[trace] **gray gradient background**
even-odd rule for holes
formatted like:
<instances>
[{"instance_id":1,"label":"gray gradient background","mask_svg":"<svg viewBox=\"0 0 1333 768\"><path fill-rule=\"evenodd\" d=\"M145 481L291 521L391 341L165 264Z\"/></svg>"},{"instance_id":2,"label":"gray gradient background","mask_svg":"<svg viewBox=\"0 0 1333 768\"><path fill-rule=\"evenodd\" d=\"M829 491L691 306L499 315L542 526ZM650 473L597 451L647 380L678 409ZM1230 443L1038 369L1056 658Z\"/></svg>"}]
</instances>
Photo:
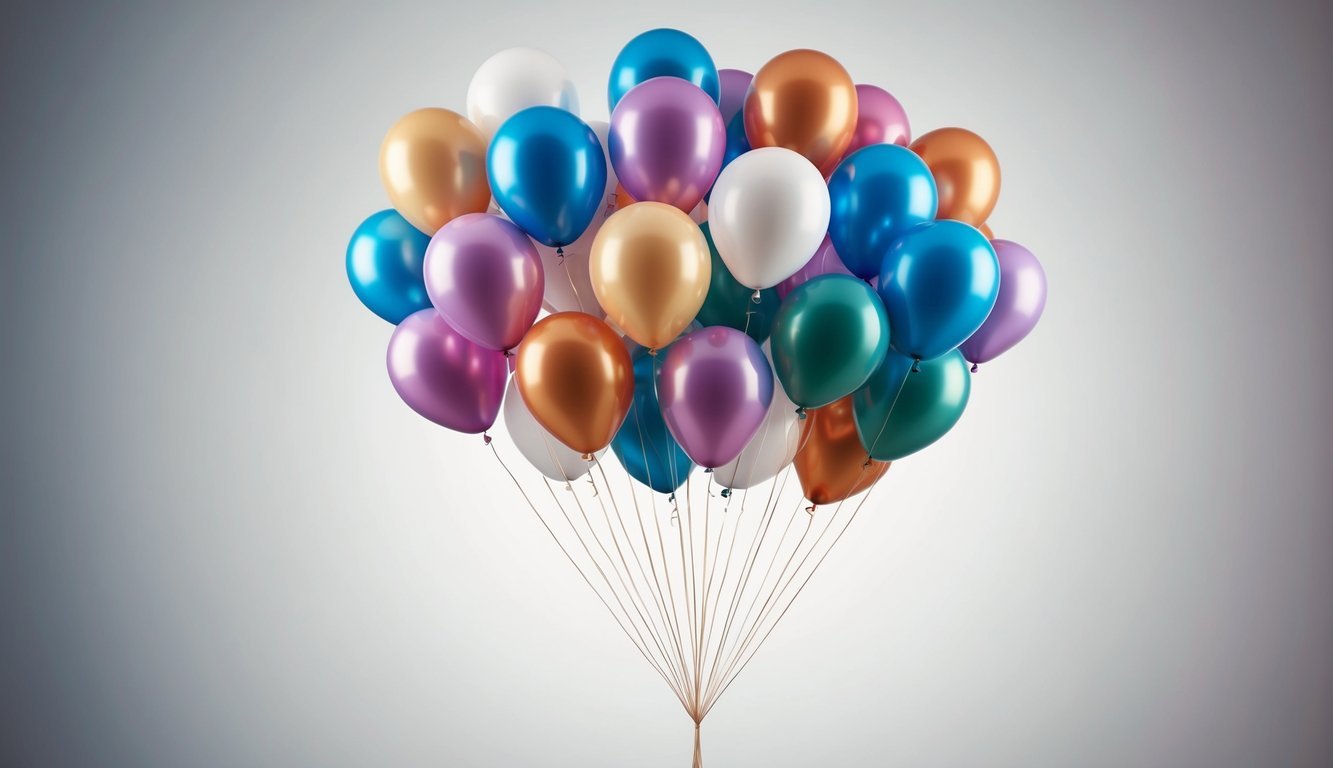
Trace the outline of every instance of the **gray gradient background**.
<instances>
[{"instance_id":1,"label":"gray gradient background","mask_svg":"<svg viewBox=\"0 0 1333 768\"><path fill-rule=\"evenodd\" d=\"M723 65L753 70L774 52L803 45L834 51L858 80L884 84L904 101L916 129L963 123L991 139L1007 172L994 229L1032 246L1046 261L1052 296L1043 324L1021 348L984 370L957 432L899 467L705 728L706 757L713 766L1316 766L1333 762L1333 461L1329 127L1333 122L1330 11L1316 4L913 3L725 4L675 1L647 10L616 2L197 9L150 6L114 11L5 8L3 23L3 512L0 518L0 764L38 766L680 766L688 761L688 720L520 504L478 440L434 429L397 402L382 368L388 326L358 308L341 271L345 239L361 217L385 205L375 169L379 138L397 115L424 104L462 108L470 72L495 49L526 43L553 50L576 76L587 116L604 117L603 80L617 48L635 32L663 23L694 31Z\"/></svg>"}]
</instances>

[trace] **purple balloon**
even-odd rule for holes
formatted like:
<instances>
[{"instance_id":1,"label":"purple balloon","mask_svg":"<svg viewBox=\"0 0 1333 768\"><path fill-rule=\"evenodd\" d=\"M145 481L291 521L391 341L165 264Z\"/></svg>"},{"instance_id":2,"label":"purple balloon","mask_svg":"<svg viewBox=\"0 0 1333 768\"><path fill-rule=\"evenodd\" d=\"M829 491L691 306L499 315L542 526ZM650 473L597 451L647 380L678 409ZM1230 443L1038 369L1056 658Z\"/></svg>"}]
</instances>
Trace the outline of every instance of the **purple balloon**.
<instances>
[{"instance_id":1,"label":"purple balloon","mask_svg":"<svg viewBox=\"0 0 1333 768\"><path fill-rule=\"evenodd\" d=\"M788 294L797 287L815 277L826 274L838 274L854 276L846 267L832 245L830 237L826 235L820 246L811 259L797 272L777 285L776 290L780 299L785 299Z\"/></svg>"},{"instance_id":2,"label":"purple balloon","mask_svg":"<svg viewBox=\"0 0 1333 768\"><path fill-rule=\"evenodd\" d=\"M708 95L688 81L673 77L657 77L636 86L623 97L612 112L609 145L611 161L619 182L635 201L654 201L672 205L687 213L694 209L714 182L721 168L725 150L725 127L717 106Z\"/></svg>"},{"instance_id":3,"label":"purple balloon","mask_svg":"<svg viewBox=\"0 0 1333 768\"><path fill-rule=\"evenodd\" d=\"M691 334L673 343L666 353L657 376L658 397L663 417L671 434L694 462L707 468L717 468L736 459L762 426L773 396L773 376L770 366L759 345L743 332L729 327L713 326Z\"/></svg>"},{"instance_id":4,"label":"purple balloon","mask_svg":"<svg viewBox=\"0 0 1333 768\"><path fill-rule=\"evenodd\" d=\"M910 126L905 112L898 100L885 90L876 86L861 84L856 86L858 101L858 118L852 141L844 157L865 146L876 144L895 144L906 147L911 141Z\"/></svg>"},{"instance_id":5,"label":"purple balloon","mask_svg":"<svg viewBox=\"0 0 1333 768\"><path fill-rule=\"evenodd\" d=\"M1047 293L1047 285L1044 271L1037 259L1028 249L1012 241L996 239L991 241L998 260L1000 272L1000 285L997 299L991 312L983 324L959 347L965 358L974 365L989 362L1014 346L1030 333L1038 321L1044 309Z\"/></svg>"},{"instance_id":6,"label":"purple balloon","mask_svg":"<svg viewBox=\"0 0 1333 768\"><path fill-rule=\"evenodd\" d=\"M438 230L429 243L424 260L425 286L432 304L457 332L481 346L495 350L508 350L517 346L536 319L542 305L544 276L540 258L530 239L516 225L494 214L472 213L457 217Z\"/></svg>"},{"instance_id":7,"label":"purple balloon","mask_svg":"<svg viewBox=\"0 0 1333 768\"><path fill-rule=\"evenodd\" d=\"M446 428L467 433L482 433L493 425L499 412L506 385L508 366L504 353L475 344L449 325L433 308L418 311L404 319L391 336L386 357L390 380L402 399L418 414Z\"/></svg>"},{"instance_id":8,"label":"purple balloon","mask_svg":"<svg viewBox=\"0 0 1333 768\"><path fill-rule=\"evenodd\" d=\"M748 89L753 79L753 74L741 70L729 69L720 69L718 73L720 84L720 113L723 119L724 125L729 125L732 119L742 110Z\"/></svg>"}]
</instances>

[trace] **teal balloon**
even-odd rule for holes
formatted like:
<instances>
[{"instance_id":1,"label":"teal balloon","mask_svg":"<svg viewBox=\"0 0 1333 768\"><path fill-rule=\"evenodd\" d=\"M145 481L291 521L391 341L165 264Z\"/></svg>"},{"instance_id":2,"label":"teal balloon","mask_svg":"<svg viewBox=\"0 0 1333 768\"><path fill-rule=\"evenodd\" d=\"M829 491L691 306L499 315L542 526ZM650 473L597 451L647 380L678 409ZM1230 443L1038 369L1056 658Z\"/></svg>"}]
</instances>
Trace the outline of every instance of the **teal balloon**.
<instances>
[{"instance_id":1,"label":"teal balloon","mask_svg":"<svg viewBox=\"0 0 1333 768\"><path fill-rule=\"evenodd\" d=\"M381 318L396 325L413 313L432 306L424 284L423 263L430 237L415 228L394 210L384 210L371 215L358 226L349 242L346 253L346 272L354 292L364 305Z\"/></svg>"},{"instance_id":2,"label":"teal balloon","mask_svg":"<svg viewBox=\"0 0 1333 768\"><path fill-rule=\"evenodd\" d=\"M655 371L666 351L661 349L657 356L643 355L634 360L634 394L631 407L624 422L610 443L612 451L630 476L639 482L661 493L672 493L684 483L694 464L669 432L661 412L655 384Z\"/></svg>"},{"instance_id":3,"label":"teal balloon","mask_svg":"<svg viewBox=\"0 0 1333 768\"><path fill-rule=\"evenodd\" d=\"M833 402L859 389L881 365L888 351L889 321L879 298L868 284L851 276L830 274L816 277L794 289L782 303L773 324L771 346L776 373L791 401L804 408L818 408Z\"/></svg>"},{"instance_id":4,"label":"teal balloon","mask_svg":"<svg viewBox=\"0 0 1333 768\"><path fill-rule=\"evenodd\" d=\"M914 360L891 351L881 366L853 398L855 422L862 444L873 459L881 461L897 460L923 449L938 440L958 422L968 402L971 379L968 364L960 351L955 350L937 358L917 363L918 372L912 372Z\"/></svg>"},{"instance_id":5,"label":"teal balloon","mask_svg":"<svg viewBox=\"0 0 1333 768\"><path fill-rule=\"evenodd\" d=\"M753 290L743 285L734 278L721 258L711 236L709 225L705 222L700 227L710 248L712 267L709 287L703 304L697 315L697 321L704 326L727 326L744 332L761 345L770 335L773 323L781 302L775 289L766 289L760 292L760 299L757 303L753 301Z\"/></svg>"},{"instance_id":6,"label":"teal balloon","mask_svg":"<svg viewBox=\"0 0 1333 768\"><path fill-rule=\"evenodd\" d=\"M655 77L676 77L692 83L712 98L715 103L720 103L720 80L713 58L699 41L685 32L668 28L658 28L641 33L624 46L613 63L608 85L608 108L613 111L620 100L632 88Z\"/></svg>"}]
</instances>

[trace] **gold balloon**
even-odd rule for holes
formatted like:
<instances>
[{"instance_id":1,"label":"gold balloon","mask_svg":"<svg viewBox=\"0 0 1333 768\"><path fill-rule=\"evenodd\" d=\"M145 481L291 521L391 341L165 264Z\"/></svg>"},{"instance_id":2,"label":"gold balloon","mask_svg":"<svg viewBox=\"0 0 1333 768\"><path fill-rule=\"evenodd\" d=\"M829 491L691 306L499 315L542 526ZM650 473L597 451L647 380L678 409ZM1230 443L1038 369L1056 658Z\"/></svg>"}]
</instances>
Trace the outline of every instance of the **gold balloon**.
<instances>
[{"instance_id":1,"label":"gold balloon","mask_svg":"<svg viewBox=\"0 0 1333 768\"><path fill-rule=\"evenodd\" d=\"M459 114L445 109L425 108L407 114L390 129L382 143L379 162L381 178L394 208L415 227L430 236L447 222L463 214L486 212L490 201L490 191L486 173L487 142L479 130Z\"/></svg>"},{"instance_id":2,"label":"gold balloon","mask_svg":"<svg viewBox=\"0 0 1333 768\"><path fill-rule=\"evenodd\" d=\"M993 240L994 236L993 232L987 223L983 223L977 227L982 234L989 240Z\"/></svg>"},{"instance_id":3,"label":"gold balloon","mask_svg":"<svg viewBox=\"0 0 1333 768\"><path fill-rule=\"evenodd\" d=\"M542 319L531 328L519 346L514 374L521 397L537 421L564 444L587 457L607 446L625 419L633 397L633 371L631 359L622 340L601 320L580 312L561 312Z\"/></svg>"},{"instance_id":4,"label":"gold balloon","mask_svg":"<svg viewBox=\"0 0 1333 768\"><path fill-rule=\"evenodd\" d=\"M644 201L620 209L606 220L593 242L589 267L594 293L610 319L638 344L653 350L662 348L674 340L695 317L703 304L711 278L711 259L707 243L700 229L687 214L668 204Z\"/></svg>"},{"instance_id":5,"label":"gold balloon","mask_svg":"<svg viewBox=\"0 0 1333 768\"><path fill-rule=\"evenodd\" d=\"M891 463L871 460L862 444L854 421L852 396L849 395L826 406L807 411L801 438L801 447L794 460L794 465L805 496L814 504L828 504L841 501L871 487L888 469Z\"/></svg>"},{"instance_id":6,"label":"gold balloon","mask_svg":"<svg viewBox=\"0 0 1333 768\"><path fill-rule=\"evenodd\" d=\"M934 130L919 137L909 145L922 159L930 169L936 181L939 201L937 218L958 220L978 227L984 223L995 207L1000 191L1000 169L998 161L990 145L977 134L962 128L951 127Z\"/></svg>"},{"instance_id":7,"label":"gold balloon","mask_svg":"<svg viewBox=\"0 0 1333 768\"><path fill-rule=\"evenodd\" d=\"M841 160L853 137L858 117L858 103L855 85L847 72L836 60L819 51L801 49L782 53L761 67L754 77L744 101L744 126L751 147L784 147L802 154L827 177Z\"/></svg>"}]
</instances>

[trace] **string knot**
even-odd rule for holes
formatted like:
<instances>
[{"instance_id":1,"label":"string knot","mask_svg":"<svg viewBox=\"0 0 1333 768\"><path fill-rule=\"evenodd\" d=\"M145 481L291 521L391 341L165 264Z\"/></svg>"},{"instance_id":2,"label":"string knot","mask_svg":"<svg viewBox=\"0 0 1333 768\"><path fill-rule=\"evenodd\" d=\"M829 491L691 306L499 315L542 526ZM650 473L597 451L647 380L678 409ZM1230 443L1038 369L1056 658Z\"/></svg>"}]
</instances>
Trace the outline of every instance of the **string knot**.
<instances>
[{"instance_id":1,"label":"string knot","mask_svg":"<svg viewBox=\"0 0 1333 768\"><path fill-rule=\"evenodd\" d=\"M979 369L978 364L974 363L969 370L973 373L977 373Z\"/></svg>"},{"instance_id":2,"label":"string knot","mask_svg":"<svg viewBox=\"0 0 1333 768\"><path fill-rule=\"evenodd\" d=\"M484 432L482 433L483 443L486 446L490 446L492 442L491 435L490 437L488 433Z\"/></svg>"},{"instance_id":3,"label":"string knot","mask_svg":"<svg viewBox=\"0 0 1333 768\"><path fill-rule=\"evenodd\" d=\"M557 247L556 253L557 259L557 265L561 265L564 263L565 255L563 247Z\"/></svg>"},{"instance_id":4,"label":"string knot","mask_svg":"<svg viewBox=\"0 0 1333 768\"><path fill-rule=\"evenodd\" d=\"M914 356L911 371L913 373L920 373L921 371L919 365L922 359L918 356Z\"/></svg>"}]
</instances>

